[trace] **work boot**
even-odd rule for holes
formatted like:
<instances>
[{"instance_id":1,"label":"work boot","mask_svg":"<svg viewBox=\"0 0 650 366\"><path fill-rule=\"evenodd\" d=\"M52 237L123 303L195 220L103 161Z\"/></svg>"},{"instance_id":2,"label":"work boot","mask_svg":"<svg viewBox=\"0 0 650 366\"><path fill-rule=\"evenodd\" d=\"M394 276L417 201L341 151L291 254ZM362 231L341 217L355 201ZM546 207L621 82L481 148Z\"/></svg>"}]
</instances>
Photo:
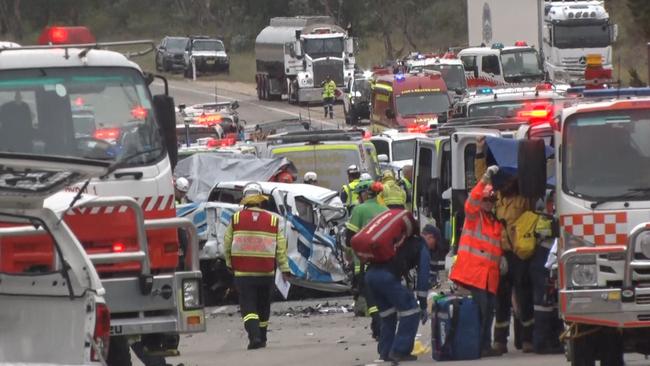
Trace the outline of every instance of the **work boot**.
<instances>
[{"instance_id":1,"label":"work boot","mask_svg":"<svg viewBox=\"0 0 650 366\"><path fill-rule=\"evenodd\" d=\"M481 356L482 358L489 357L495 357L500 356L503 354L496 349L492 348L486 348L481 351Z\"/></svg>"},{"instance_id":2,"label":"work boot","mask_svg":"<svg viewBox=\"0 0 650 366\"><path fill-rule=\"evenodd\" d=\"M522 344L522 352L525 353L530 353L534 352L534 348L532 343L524 341Z\"/></svg>"},{"instance_id":3,"label":"work boot","mask_svg":"<svg viewBox=\"0 0 650 366\"><path fill-rule=\"evenodd\" d=\"M505 343L498 342L494 342L492 348L502 354L508 353L508 351L507 344Z\"/></svg>"},{"instance_id":4,"label":"work boot","mask_svg":"<svg viewBox=\"0 0 650 366\"><path fill-rule=\"evenodd\" d=\"M372 337L373 339L378 341L380 336L380 330L381 326L380 321L381 323L380 318L377 313L376 313L371 316L372 318L371 323Z\"/></svg>"},{"instance_id":5,"label":"work boot","mask_svg":"<svg viewBox=\"0 0 650 366\"><path fill-rule=\"evenodd\" d=\"M417 356L409 354L407 355L398 354L391 351L388 356L388 360L391 361L396 362L400 362L415 361L419 358Z\"/></svg>"},{"instance_id":6,"label":"work boot","mask_svg":"<svg viewBox=\"0 0 650 366\"><path fill-rule=\"evenodd\" d=\"M252 350L261 348L265 347L265 342L263 342L258 338L256 338L249 342L247 350Z\"/></svg>"}]
</instances>

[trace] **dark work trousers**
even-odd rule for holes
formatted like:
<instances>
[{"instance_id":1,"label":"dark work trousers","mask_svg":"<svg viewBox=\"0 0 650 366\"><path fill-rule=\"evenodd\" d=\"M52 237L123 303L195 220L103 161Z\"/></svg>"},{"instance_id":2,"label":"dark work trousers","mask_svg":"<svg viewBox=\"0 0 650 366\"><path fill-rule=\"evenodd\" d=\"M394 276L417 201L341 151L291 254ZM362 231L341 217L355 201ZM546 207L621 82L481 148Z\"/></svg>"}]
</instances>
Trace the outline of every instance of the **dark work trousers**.
<instances>
[{"instance_id":1,"label":"dark work trousers","mask_svg":"<svg viewBox=\"0 0 650 366\"><path fill-rule=\"evenodd\" d=\"M496 319L494 333L494 338L495 342L506 344L509 333L512 304L512 299L513 291L518 312L517 315L521 332L519 336L521 342L527 342L532 343L532 338L534 325L532 280L530 274L530 265L533 259L522 260L513 253L509 251L504 253L508 266L508 273L501 278L497 295L496 308Z\"/></svg>"},{"instance_id":2,"label":"dark work trousers","mask_svg":"<svg viewBox=\"0 0 650 366\"><path fill-rule=\"evenodd\" d=\"M332 97L325 97L327 98L323 98L324 114L325 117L327 117L329 112L329 116L332 120L333 116L333 110L334 98Z\"/></svg>"},{"instance_id":3,"label":"dark work trousers","mask_svg":"<svg viewBox=\"0 0 650 366\"><path fill-rule=\"evenodd\" d=\"M272 288L274 284L274 277L270 276L239 276L234 278L234 283L238 292L240 309L244 324L245 329L248 333L249 341L259 341L266 342L268 325L270 313Z\"/></svg>"},{"instance_id":4,"label":"dark work trousers","mask_svg":"<svg viewBox=\"0 0 650 366\"><path fill-rule=\"evenodd\" d=\"M474 300L477 304L479 308L481 323L480 327L481 349L484 350L491 348L491 330L494 317L495 303L495 295L489 291L467 286L471 293Z\"/></svg>"},{"instance_id":5,"label":"dark work trousers","mask_svg":"<svg viewBox=\"0 0 650 366\"><path fill-rule=\"evenodd\" d=\"M365 299L367 310L367 315L371 317L371 325L372 337L378 340L380 333L380 322L379 311L375 300L373 294L365 282L365 269L362 264L362 268L359 273L355 274L355 283L358 287L359 294L355 297L355 301L359 301L359 297L363 297Z\"/></svg>"},{"instance_id":6,"label":"dark work trousers","mask_svg":"<svg viewBox=\"0 0 650 366\"><path fill-rule=\"evenodd\" d=\"M558 314L557 293L549 272L545 265L550 249L552 243L548 243L545 247L543 243L535 248L535 252L530 265L530 276L533 284L534 314L535 324L533 334L533 344L535 353L541 353L556 352L560 350L562 345L558 339L563 330L563 324Z\"/></svg>"}]
</instances>

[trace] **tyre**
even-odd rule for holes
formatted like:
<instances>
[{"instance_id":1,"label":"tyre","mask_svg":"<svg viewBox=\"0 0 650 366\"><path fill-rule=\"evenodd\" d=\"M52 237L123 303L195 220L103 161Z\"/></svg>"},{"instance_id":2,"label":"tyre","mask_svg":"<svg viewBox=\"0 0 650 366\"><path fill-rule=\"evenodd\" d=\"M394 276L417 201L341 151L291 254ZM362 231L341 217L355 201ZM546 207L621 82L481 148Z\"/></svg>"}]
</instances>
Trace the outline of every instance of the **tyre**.
<instances>
[{"instance_id":1,"label":"tyre","mask_svg":"<svg viewBox=\"0 0 650 366\"><path fill-rule=\"evenodd\" d=\"M589 344L589 336L582 336L584 337L570 339L568 342L568 356L571 366L595 366L595 360L594 356L593 351Z\"/></svg>"},{"instance_id":2,"label":"tyre","mask_svg":"<svg viewBox=\"0 0 650 366\"><path fill-rule=\"evenodd\" d=\"M108 356L106 361L108 366L131 366L131 360L130 349L128 339L126 336L114 336L110 338L109 351Z\"/></svg>"}]
</instances>

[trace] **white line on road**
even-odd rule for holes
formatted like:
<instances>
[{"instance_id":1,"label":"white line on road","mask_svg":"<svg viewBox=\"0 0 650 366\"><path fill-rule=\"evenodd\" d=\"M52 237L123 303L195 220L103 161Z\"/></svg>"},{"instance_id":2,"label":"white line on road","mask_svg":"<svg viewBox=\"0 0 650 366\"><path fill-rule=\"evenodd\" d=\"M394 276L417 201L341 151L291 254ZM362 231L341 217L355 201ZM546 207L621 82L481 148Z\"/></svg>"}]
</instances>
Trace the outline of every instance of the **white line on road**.
<instances>
[{"instance_id":1,"label":"white line on road","mask_svg":"<svg viewBox=\"0 0 650 366\"><path fill-rule=\"evenodd\" d=\"M169 85L169 89L174 89L182 91L189 92L201 95L220 98L230 101L234 101L239 99L224 96L217 94L183 87L171 85L171 82ZM267 106L255 102L249 101L240 101L241 104L250 104L260 108L279 113L281 113L295 117L302 118L303 116L299 113L289 111L278 108ZM339 128L338 124L329 121L312 118L311 120L325 125L331 126L335 128ZM162 87L164 86L162 83L156 82L152 84ZM243 93L239 94L247 95Z\"/></svg>"}]
</instances>

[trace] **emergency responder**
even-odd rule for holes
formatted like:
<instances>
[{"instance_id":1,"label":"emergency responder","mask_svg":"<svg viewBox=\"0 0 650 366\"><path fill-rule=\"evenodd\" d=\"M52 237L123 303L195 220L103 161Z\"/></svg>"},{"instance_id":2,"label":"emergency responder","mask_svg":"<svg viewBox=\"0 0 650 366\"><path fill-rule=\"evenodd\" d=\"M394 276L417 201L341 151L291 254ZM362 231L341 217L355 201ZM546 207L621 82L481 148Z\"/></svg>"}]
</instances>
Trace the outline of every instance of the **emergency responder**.
<instances>
[{"instance_id":1,"label":"emergency responder","mask_svg":"<svg viewBox=\"0 0 650 366\"><path fill-rule=\"evenodd\" d=\"M360 197L360 204L353 208L349 220L346 224L346 241L349 248L350 246L350 239L377 215L387 210L385 206L379 204L376 198L383 188L381 183L370 180L362 180L355 189ZM353 287L358 295L355 295L355 304L360 303L365 299L367 309L367 313L371 318L371 325L372 337L378 341L380 333L380 321L377 307L373 297L364 282L365 267L355 255L353 260L355 265L354 270Z\"/></svg>"},{"instance_id":2,"label":"emergency responder","mask_svg":"<svg viewBox=\"0 0 650 366\"><path fill-rule=\"evenodd\" d=\"M406 193L400 186L396 181L393 172L389 170L385 170L382 175L383 190L379 197L378 202L387 206L395 204L400 205L405 205L407 198Z\"/></svg>"},{"instance_id":3,"label":"emergency responder","mask_svg":"<svg viewBox=\"0 0 650 366\"><path fill-rule=\"evenodd\" d=\"M389 360L395 362L416 360L417 356L411 354L418 327L418 319L424 324L428 318L426 307L426 298L429 287L429 252L426 245L420 236L414 234L407 238L405 232L402 237L403 245L397 244L399 248L393 258L385 264L370 263L364 279L378 305L381 322L381 331L378 346L378 352L382 360ZM402 282L412 269L417 267L416 297Z\"/></svg>"},{"instance_id":4,"label":"emergency responder","mask_svg":"<svg viewBox=\"0 0 650 366\"><path fill-rule=\"evenodd\" d=\"M422 230L421 235L428 247L430 256L430 264L429 269L430 273L429 277L429 281L432 286L438 284L438 273L440 270L444 270L444 262L448 250L442 238L440 230L432 224L427 224Z\"/></svg>"},{"instance_id":5,"label":"emergency responder","mask_svg":"<svg viewBox=\"0 0 650 366\"><path fill-rule=\"evenodd\" d=\"M187 178L181 177L175 178L174 190L175 200L176 204L184 204L190 202L186 197L190 187L190 184Z\"/></svg>"},{"instance_id":6,"label":"emergency responder","mask_svg":"<svg viewBox=\"0 0 650 366\"><path fill-rule=\"evenodd\" d=\"M347 184L343 185L340 193L340 197L343 204L347 207L349 212L351 212L352 207L358 203L358 194L354 191L356 187L359 183L361 174L359 168L355 165L350 165L347 169L348 180Z\"/></svg>"},{"instance_id":7,"label":"emergency responder","mask_svg":"<svg viewBox=\"0 0 650 366\"><path fill-rule=\"evenodd\" d=\"M234 283L238 291L240 309L244 324L249 339L248 350L266 347L268 323L270 315L271 297L274 284L274 277L276 269L280 271L285 280L289 280L290 274L287 255L287 243L278 216L261 208L262 203L268 199L262 193L262 187L257 183L250 183L245 186L241 203L245 207L240 211L234 214L225 234L224 240L226 265L234 272Z\"/></svg>"},{"instance_id":8,"label":"emergency responder","mask_svg":"<svg viewBox=\"0 0 650 366\"><path fill-rule=\"evenodd\" d=\"M336 92L336 84L331 78L328 74L325 79L321 84L323 88L322 96L323 100L324 110L324 115L325 119L329 114L330 119L333 119L333 106L335 98Z\"/></svg>"},{"instance_id":9,"label":"emergency responder","mask_svg":"<svg viewBox=\"0 0 650 366\"><path fill-rule=\"evenodd\" d=\"M402 169L402 176L400 180L399 179L399 184L406 193L406 208L410 210L412 206L412 187L413 169L413 165L405 165Z\"/></svg>"},{"instance_id":10,"label":"emergency responder","mask_svg":"<svg viewBox=\"0 0 650 366\"><path fill-rule=\"evenodd\" d=\"M491 184L491 180L498 170L498 166L491 166L472 190L469 197L465 203L465 219L462 233L460 238L456 260L450 274L450 279L469 290L480 308L481 324L481 357L497 356L502 354L491 347L491 332L495 302L495 296L498 291L500 266L502 251L500 243L501 239L502 226L493 213L496 197Z\"/></svg>"},{"instance_id":11,"label":"emergency responder","mask_svg":"<svg viewBox=\"0 0 650 366\"><path fill-rule=\"evenodd\" d=\"M311 171L310 171L306 173L305 172L303 179L303 183L306 184L317 185L317 175L315 172Z\"/></svg>"},{"instance_id":12,"label":"emergency responder","mask_svg":"<svg viewBox=\"0 0 650 366\"><path fill-rule=\"evenodd\" d=\"M494 329L494 348L502 353L507 353L507 340L509 335L513 293L516 300L515 333L515 346L526 353L533 352L532 338L534 323L532 285L529 272L530 259L523 260L513 253L513 249L516 244L515 222L525 212L531 209L532 205L529 199L519 195L517 180L515 176L508 176L497 190L496 217L503 225L503 232L501 236L501 244L507 270L501 272L501 278L496 300L496 319ZM475 177L481 177L485 172L486 168L485 145L485 136L477 138L475 165Z\"/></svg>"}]
</instances>

